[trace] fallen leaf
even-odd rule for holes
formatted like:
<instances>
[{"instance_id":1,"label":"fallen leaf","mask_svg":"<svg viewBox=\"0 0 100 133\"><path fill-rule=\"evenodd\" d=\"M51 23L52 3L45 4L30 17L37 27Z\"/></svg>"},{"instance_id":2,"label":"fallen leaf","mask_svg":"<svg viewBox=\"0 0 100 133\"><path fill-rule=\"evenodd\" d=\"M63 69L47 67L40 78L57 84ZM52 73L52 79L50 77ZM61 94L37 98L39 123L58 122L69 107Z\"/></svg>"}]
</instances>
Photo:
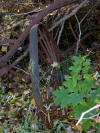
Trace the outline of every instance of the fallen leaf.
<instances>
[{"instance_id":1,"label":"fallen leaf","mask_svg":"<svg viewBox=\"0 0 100 133\"><path fill-rule=\"evenodd\" d=\"M35 105L35 99L33 97L32 101L32 105Z\"/></svg>"},{"instance_id":2,"label":"fallen leaf","mask_svg":"<svg viewBox=\"0 0 100 133\"><path fill-rule=\"evenodd\" d=\"M1 51L3 52L7 52L7 47L6 46L2 46Z\"/></svg>"}]
</instances>

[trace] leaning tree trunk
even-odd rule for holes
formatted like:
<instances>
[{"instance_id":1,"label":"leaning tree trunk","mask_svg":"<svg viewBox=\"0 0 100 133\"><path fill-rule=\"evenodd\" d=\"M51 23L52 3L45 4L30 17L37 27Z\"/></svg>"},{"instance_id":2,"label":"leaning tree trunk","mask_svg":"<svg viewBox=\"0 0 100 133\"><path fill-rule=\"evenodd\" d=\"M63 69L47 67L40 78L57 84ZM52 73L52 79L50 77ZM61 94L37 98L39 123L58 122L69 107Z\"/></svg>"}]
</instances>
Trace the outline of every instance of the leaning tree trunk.
<instances>
[{"instance_id":1,"label":"leaning tree trunk","mask_svg":"<svg viewBox=\"0 0 100 133\"><path fill-rule=\"evenodd\" d=\"M48 120L48 118L46 114L46 109L43 105L42 99L40 94L39 85L39 72L38 57L38 25L34 25L36 26L33 26L30 32L30 42L29 46L30 58L31 74L32 88L33 95L37 106L38 117L40 118L42 125L47 125L48 128L52 127L51 126L51 125Z\"/></svg>"},{"instance_id":2,"label":"leaning tree trunk","mask_svg":"<svg viewBox=\"0 0 100 133\"><path fill-rule=\"evenodd\" d=\"M30 39L29 49L30 55L30 59L31 73L32 88L32 89L36 104L38 108L41 108L42 104L41 95L40 97L39 82L39 73L38 58L38 30L37 32L38 28L38 25L34 25L36 26L33 26L30 32L30 37L29 41Z\"/></svg>"}]
</instances>

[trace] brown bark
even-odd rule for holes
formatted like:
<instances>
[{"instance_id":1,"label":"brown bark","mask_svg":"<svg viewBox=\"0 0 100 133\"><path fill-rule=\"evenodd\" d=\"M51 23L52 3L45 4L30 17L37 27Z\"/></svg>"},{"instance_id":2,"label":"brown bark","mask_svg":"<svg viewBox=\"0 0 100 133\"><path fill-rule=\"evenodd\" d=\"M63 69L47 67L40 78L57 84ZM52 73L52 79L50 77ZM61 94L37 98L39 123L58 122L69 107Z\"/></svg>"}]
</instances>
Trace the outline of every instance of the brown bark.
<instances>
[{"instance_id":1,"label":"brown bark","mask_svg":"<svg viewBox=\"0 0 100 133\"><path fill-rule=\"evenodd\" d=\"M59 1L53 4L52 4L49 6L44 10L39 13L38 14L30 23L28 27L27 26L24 32L23 32L15 42L13 46L11 48L5 55L0 58L0 66L2 66L6 64L12 56L17 50L18 48L22 43L28 35L30 30L31 29L33 25L38 24L41 20L42 19L49 13L51 13L51 12L60 8L66 5L67 4L71 4L77 2L77 0L59 0Z\"/></svg>"}]
</instances>

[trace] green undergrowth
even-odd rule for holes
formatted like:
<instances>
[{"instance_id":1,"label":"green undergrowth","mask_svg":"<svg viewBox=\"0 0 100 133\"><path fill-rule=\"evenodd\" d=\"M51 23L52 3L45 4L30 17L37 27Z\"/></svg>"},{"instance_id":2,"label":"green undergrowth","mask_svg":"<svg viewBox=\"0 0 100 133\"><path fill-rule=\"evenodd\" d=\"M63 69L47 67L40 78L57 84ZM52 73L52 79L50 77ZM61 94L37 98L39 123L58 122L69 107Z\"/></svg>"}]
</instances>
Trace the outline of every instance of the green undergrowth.
<instances>
[{"instance_id":1,"label":"green undergrowth","mask_svg":"<svg viewBox=\"0 0 100 133\"><path fill-rule=\"evenodd\" d=\"M100 84L95 82L99 81L98 80L99 76L96 74L92 73L91 64L91 62L89 58L88 60L88 55L84 56L74 56L73 59L73 63L67 56L65 61L61 63L59 67L55 69L62 71L61 72L63 73L67 73L64 78L64 81L60 87L55 91L54 92L55 97L54 102L59 105L63 108L69 109L70 107L70 111L67 113L70 113L70 117L73 118L73 122L75 123L80 117L82 112L86 111L100 102L100 95L99 97L100 91ZM1 123L0 128L0 133L4 133L8 132L15 133L31 133L29 132L38 133L62 133L63 130L67 133L69 129L72 130L77 130L76 127L72 128L73 125L67 120L67 115L66 118L64 122L63 119L57 118L59 119L54 118L52 129L49 129L45 127L44 132L42 126L41 124L40 124L36 114L33 111L35 106L32 104L31 91L26 89L27 90L23 90L23 92L17 93L14 94L10 92L7 94L2 90L0 96L2 109L1 116L3 117L2 120L5 121ZM98 110L94 110L86 115L85 117L86 119L81 121L81 131L85 130L85 131L89 130L91 126L97 128L96 130L100 131L100 123L96 122L95 118L91 120L87 118L89 118L99 113L99 108ZM45 79L49 74L49 72L42 75L41 79ZM8 106L7 106L9 103L9 110L7 110ZM5 101L6 96L7 96L7 100ZM48 87L50 83L48 82ZM8 122L12 122L11 124ZM67 68L66 70L65 65ZM10 94L9 95L9 96L6 95ZM52 79L52 74L51 77Z\"/></svg>"},{"instance_id":2,"label":"green undergrowth","mask_svg":"<svg viewBox=\"0 0 100 133\"><path fill-rule=\"evenodd\" d=\"M100 102L100 84L97 85L95 84L97 79L95 74L91 72L91 64L90 59L86 58L89 56L87 55L85 56L74 56L73 58L73 62L72 66L69 67L70 73L69 75L65 75L65 79L61 86L56 90L54 92L55 99L54 100L55 103L61 106L61 108L68 108L70 105L72 109L70 112L71 115L77 119L79 119L81 115L81 113L85 111L94 106ZM89 120L84 120L85 121L82 121L84 130L88 130L89 129L91 125L96 125L92 123L94 122ZM91 117L91 114L94 115L100 111L98 110L93 110L93 111L89 113L84 117L88 118ZM89 124L86 124L87 123Z\"/></svg>"}]
</instances>

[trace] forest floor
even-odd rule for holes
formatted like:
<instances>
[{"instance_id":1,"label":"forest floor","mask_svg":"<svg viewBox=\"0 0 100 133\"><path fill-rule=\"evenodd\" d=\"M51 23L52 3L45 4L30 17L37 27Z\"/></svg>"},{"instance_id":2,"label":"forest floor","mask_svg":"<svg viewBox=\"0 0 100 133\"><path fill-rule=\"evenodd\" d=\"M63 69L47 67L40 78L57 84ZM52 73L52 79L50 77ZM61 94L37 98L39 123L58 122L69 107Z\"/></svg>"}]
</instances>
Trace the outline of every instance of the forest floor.
<instances>
[{"instance_id":1,"label":"forest floor","mask_svg":"<svg viewBox=\"0 0 100 133\"><path fill-rule=\"evenodd\" d=\"M30 40L30 35L26 36L26 38L21 40L21 45L17 48L16 52L11 51L11 57L7 58L7 62L2 65L2 64L9 53L10 49L17 46L17 42L20 37L32 20L42 11L49 7L49 5L55 3L52 1L40 1L36 0L34 3L32 0L18 0L20 1L13 0L9 2L3 0L0 3L0 133L65 133L100 133L100 112L99 108L96 108L96 112L89 113L97 116L80 123L77 127L76 124L81 116L77 118L71 114L71 111L75 109L73 104L67 106L63 108L61 102L58 105L54 95L55 90L59 90L66 80L65 75L71 76L71 69L69 70L70 67L74 65L74 61L73 57L84 58L87 54L91 64L84 64L92 69L89 70L89 74L93 80L96 74L97 78L95 81L95 86L90 89L87 96L82 99L88 104L89 99L89 95L98 88L100 89L100 6L99 2L97 3L93 0L89 2L82 3L77 2L73 3L51 12L44 16L42 20L38 24L38 36L34 36L38 39L38 62L39 80L38 78L39 84L40 93L43 104L44 112L42 109L38 110L37 100L33 97L33 90L34 88L32 83L31 74L30 52L29 48ZM88 107L84 112L88 109L100 103L99 99L95 98L96 103ZM58 100L64 96L58 94L59 95ZM74 68L74 72L77 71L78 65L77 68ZM82 80L84 80L84 75L82 75ZM72 104L76 100L73 98ZM81 90L79 90L78 93L79 95ZM77 58L77 63L79 59ZM83 67L81 72L83 71ZM74 76L74 78L78 78ZM79 105L80 103L76 104Z\"/></svg>"}]
</instances>

